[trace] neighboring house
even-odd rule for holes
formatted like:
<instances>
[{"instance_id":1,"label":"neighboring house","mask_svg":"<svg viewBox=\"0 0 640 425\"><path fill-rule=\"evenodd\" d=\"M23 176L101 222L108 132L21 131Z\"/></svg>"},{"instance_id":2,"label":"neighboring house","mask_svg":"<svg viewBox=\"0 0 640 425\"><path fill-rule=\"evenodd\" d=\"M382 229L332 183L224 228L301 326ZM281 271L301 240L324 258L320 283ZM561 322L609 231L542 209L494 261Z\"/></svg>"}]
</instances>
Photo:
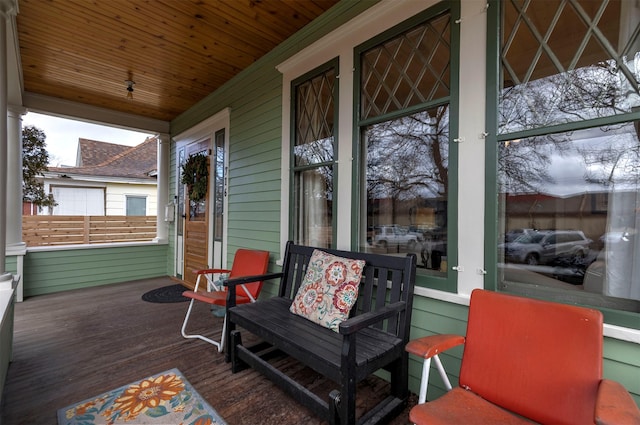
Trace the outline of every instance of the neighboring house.
<instances>
[{"instance_id":1,"label":"neighboring house","mask_svg":"<svg viewBox=\"0 0 640 425\"><path fill-rule=\"evenodd\" d=\"M155 215L157 198L157 138L149 137L141 144L133 147L79 138L76 167L51 167L44 174L45 192L52 193L57 204L51 211L47 208L43 209L42 214L62 215Z\"/></svg>"},{"instance_id":2,"label":"neighboring house","mask_svg":"<svg viewBox=\"0 0 640 425\"><path fill-rule=\"evenodd\" d=\"M39 207L33 203L29 202L23 201L22 211L22 215L38 215L39 213Z\"/></svg>"}]
</instances>

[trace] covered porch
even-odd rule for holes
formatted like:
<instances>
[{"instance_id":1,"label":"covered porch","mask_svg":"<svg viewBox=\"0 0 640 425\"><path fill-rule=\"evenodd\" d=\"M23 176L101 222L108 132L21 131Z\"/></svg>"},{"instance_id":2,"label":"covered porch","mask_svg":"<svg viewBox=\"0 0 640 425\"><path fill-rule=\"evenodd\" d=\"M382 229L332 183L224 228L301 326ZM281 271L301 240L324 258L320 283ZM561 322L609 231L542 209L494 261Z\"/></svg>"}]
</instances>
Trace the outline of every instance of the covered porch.
<instances>
[{"instance_id":1,"label":"covered porch","mask_svg":"<svg viewBox=\"0 0 640 425\"><path fill-rule=\"evenodd\" d=\"M186 340L180 334L180 328L188 303L152 303L141 300L141 295L150 290L175 283L171 278L162 277L33 297L16 306L15 318L14 359L7 378L0 422L8 424L28 423L35 424L55 423L57 409L154 374L177 367L204 399L230 424L294 425L323 423L310 411L296 403L268 379L252 369L232 375L229 365L213 346L198 340ZM283 369L293 373L312 388L322 392L324 379L287 358L273 360ZM193 330L211 335L222 330L222 319L214 317L203 303L196 303L194 313L208 320L193 321ZM360 389L358 404L364 406L375 405L388 383L382 379L369 378ZM408 407L391 425L408 424L408 411L417 399L412 396Z\"/></svg>"},{"instance_id":2,"label":"covered porch","mask_svg":"<svg viewBox=\"0 0 640 425\"><path fill-rule=\"evenodd\" d=\"M4 7L7 69L7 102L0 101L0 115L7 113L7 129L0 128L0 171L0 199L8 200L0 212L0 391L7 422L47 405L51 415L61 406L176 365L229 423L260 423L266 407L277 424L318 421L250 370L235 376L212 347L181 339L178 328L187 305L149 305L138 298L146 288L169 277L183 278L198 265L229 266L238 248L269 250L271 271L279 271L286 241L349 250L400 255L409 250L420 258L410 336L464 333L471 291L479 288L595 308L605 312L603 375L624 384L636 401L640 401L640 237L640 200L638 140L640 63L635 59L640 41L640 6L624 0L596 1L558 0L553 8L512 0L380 0L193 1L179 11L172 0L143 1L123 14L118 2L44 2L52 11L32 0L0 0ZM20 115L29 110L158 133L159 137L157 236L152 242L27 249L20 237ZM196 249L187 250L185 220L190 217L180 171L188 156L203 152L209 155L211 177L221 172L209 191L210 209L199 216L208 223ZM577 229L592 246L563 258L555 254L509 259L508 234L528 230L554 235ZM624 256L611 255L605 248L610 234L635 245ZM411 357L409 390L417 393L420 383L420 362ZM579 80L583 69L605 73L608 86ZM35 21L23 31L25 44L17 43L20 10ZM449 369L459 370L462 350L442 356ZM618 155L633 154L626 169L615 171ZM53 41L48 58L28 49ZM69 27L79 30L74 37L96 43L92 49L67 34ZM395 241L379 239L383 228L397 232ZM446 392L438 382L429 386L434 397ZM88 57L65 56L73 45ZM275 285L266 284L262 296L275 296ZM514 33L506 38L497 30L507 25ZM384 381L370 382L370 397ZM604 141L591 151L581 143ZM126 81L136 81L130 101ZM308 104L294 100L313 92ZM309 125L295 126L307 113ZM168 45L177 46L178 56L171 56ZM630 271L623 276L608 276L619 270ZM319 134L305 133L316 124ZM315 385L312 373L304 378Z\"/></svg>"}]
</instances>

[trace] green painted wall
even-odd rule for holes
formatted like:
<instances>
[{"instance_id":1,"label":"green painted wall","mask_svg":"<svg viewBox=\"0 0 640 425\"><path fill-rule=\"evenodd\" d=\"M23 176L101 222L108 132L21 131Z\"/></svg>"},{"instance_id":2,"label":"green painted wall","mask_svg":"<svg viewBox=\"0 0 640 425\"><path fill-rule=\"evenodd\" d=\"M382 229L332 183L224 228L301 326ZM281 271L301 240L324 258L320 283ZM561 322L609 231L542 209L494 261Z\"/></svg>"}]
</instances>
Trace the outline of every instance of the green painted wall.
<instances>
[{"instance_id":1,"label":"green painted wall","mask_svg":"<svg viewBox=\"0 0 640 425\"><path fill-rule=\"evenodd\" d=\"M11 273L15 274L17 270L17 257L15 256L9 256L5 257L5 271Z\"/></svg>"},{"instance_id":2,"label":"green painted wall","mask_svg":"<svg viewBox=\"0 0 640 425\"><path fill-rule=\"evenodd\" d=\"M167 275L167 245L140 245L123 247L101 247L64 250L28 252L24 260L24 296L26 297L69 290Z\"/></svg>"}]
</instances>

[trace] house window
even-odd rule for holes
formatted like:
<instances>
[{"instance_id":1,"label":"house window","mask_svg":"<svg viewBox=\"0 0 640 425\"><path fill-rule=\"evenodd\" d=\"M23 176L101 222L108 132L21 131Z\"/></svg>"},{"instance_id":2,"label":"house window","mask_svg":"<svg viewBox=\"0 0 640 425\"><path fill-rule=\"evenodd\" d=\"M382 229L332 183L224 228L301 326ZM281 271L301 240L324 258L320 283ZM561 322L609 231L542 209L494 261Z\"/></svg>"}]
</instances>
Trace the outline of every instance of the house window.
<instances>
[{"instance_id":1,"label":"house window","mask_svg":"<svg viewBox=\"0 0 640 425\"><path fill-rule=\"evenodd\" d=\"M455 290L453 285L446 283L449 273L448 260L453 252L451 230L455 225L449 206L452 184L449 171L454 148L450 136L452 67L451 57L452 31L451 12L446 2L422 13L420 23L402 24L356 49L360 100L357 114L360 139L360 231L358 243L360 251L383 253L391 255L414 253L418 256L418 278L435 278L442 283L442 289Z\"/></svg>"},{"instance_id":2,"label":"house window","mask_svg":"<svg viewBox=\"0 0 640 425\"><path fill-rule=\"evenodd\" d=\"M502 34L493 34L500 39L500 70L496 125L498 220L497 278L500 289L510 292L540 296L567 302L596 306L610 311L607 321L638 328L637 317L619 311L640 312L640 198L640 92L638 82L640 78L640 7L637 3L619 0L595 1L523 2L508 0L501 3Z\"/></svg>"},{"instance_id":3,"label":"house window","mask_svg":"<svg viewBox=\"0 0 640 425\"><path fill-rule=\"evenodd\" d=\"M294 115L293 122L291 165L293 186L291 203L292 209L291 215L292 219L290 232L293 240L297 243L320 247L332 247L334 238L334 179L336 163L336 142L337 108L335 104L338 88L336 71L338 61L335 60L292 82L293 104L291 109Z\"/></svg>"},{"instance_id":4,"label":"house window","mask_svg":"<svg viewBox=\"0 0 640 425\"><path fill-rule=\"evenodd\" d=\"M91 216L100 216L105 215L105 188L99 188L69 187L59 186L52 186L52 192L57 203L53 210L53 215L68 215Z\"/></svg>"},{"instance_id":5,"label":"house window","mask_svg":"<svg viewBox=\"0 0 640 425\"><path fill-rule=\"evenodd\" d=\"M146 197L142 196L126 196L126 216L146 216Z\"/></svg>"}]
</instances>

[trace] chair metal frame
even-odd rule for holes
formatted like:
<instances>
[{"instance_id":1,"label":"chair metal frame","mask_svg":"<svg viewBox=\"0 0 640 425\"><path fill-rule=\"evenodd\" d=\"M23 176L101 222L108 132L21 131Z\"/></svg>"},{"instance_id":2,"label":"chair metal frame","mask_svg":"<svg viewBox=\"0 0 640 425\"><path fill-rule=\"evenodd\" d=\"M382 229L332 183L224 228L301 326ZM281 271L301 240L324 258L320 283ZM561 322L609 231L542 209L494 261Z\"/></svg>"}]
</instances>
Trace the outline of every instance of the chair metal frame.
<instances>
[{"instance_id":1,"label":"chair metal frame","mask_svg":"<svg viewBox=\"0 0 640 425\"><path fill-rule=\"evenodd\" d=\"M193 291L186 291L182 294L191 299L181 329L181 333L184 338L191 339L200 339L217 347L218 352L222 352L224 349L227 331L227 315L225 311L220 342L200 334L188 334L186 330L188 321L190 317L193 307L195 301L201 301L211 305L216 305L227 308L227 302L222 300L227 298L227 292L225 288L233 279L233 277L242 277L244 282L237 285L242 289L241 293L237 295L247 299L252 303L257 300L245 284L257 282L255 281L247 281L239 270L233 270L225 269L209 269L193 270L197 276L196 283ZM242 251L252 252L261 255L266 255L266 261L264 270L257 271L264 273L268 265L268 252L262 251L238 250L235 256L242 255ZM203 276L207 284L206 294L199 296L198 292ZM218 280L214 280L214 275L220 275L222 278ZM208 297L209 293L217 295L216 297ZM259 294L261 287L256 291Z\"/></svg>"}]
</instances>

